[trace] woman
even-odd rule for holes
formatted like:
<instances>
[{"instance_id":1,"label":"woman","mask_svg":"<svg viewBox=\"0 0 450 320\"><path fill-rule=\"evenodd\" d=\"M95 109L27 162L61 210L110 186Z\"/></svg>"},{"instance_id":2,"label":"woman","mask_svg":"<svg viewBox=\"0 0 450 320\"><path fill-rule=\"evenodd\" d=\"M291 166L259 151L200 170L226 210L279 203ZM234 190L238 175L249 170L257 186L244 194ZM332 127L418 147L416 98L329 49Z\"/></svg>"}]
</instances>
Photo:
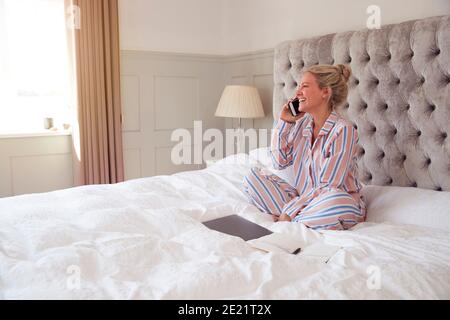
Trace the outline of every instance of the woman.
<instances>
[{"instance_id":1,"label":"woman","mask_svg":"<svg viewBox=\"0 0 450 320\"><path fill-rule=\"evenodd\" d=\"M358 138L355 128L335 113L335 108L346 100L348 92L347 82L351 74L349 67L342 65L317 65L308 69L303 76L294 98L284 105L273 136L271 151L274 166L280 170L292 165L295 176L293 187L276 175L268 174L254 167L244 181L244 189L250 200L254 204L263 212L273 215L275 221L287 221L300 222L313 229L346 230L365 220L365 206L359 193L361 186L356 177L356 157ZM290 113L288 103L296 98L300 101L300 113L296 118Z\"/></svg>"}]
</instances>

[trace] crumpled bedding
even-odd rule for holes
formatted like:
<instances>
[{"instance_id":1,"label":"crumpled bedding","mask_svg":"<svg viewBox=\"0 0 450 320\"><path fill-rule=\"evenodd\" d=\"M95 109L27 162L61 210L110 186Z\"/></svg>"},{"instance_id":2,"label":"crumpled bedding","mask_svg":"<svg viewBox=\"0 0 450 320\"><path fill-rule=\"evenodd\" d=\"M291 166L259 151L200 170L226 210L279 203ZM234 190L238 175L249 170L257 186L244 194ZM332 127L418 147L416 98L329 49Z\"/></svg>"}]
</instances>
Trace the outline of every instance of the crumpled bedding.
<instances>
[{"instance_id":1,"label":"crumpled bedding","mask_svg":"<svg viewBox=\"0 0 450 320\"><path fill-rule=\"evenodd\" d=\"M274 223L268 215L261 213L248 202L241 189L243 177L255 162L244 154L229 157L204 170L134 180L114 185L85 186L42 194L36 194L0 199L0 298L5 299L450 299L450 233L438 229L395 223L362 223L349 231L313 231L300 224L285 222ZM304 247L319 240L342 247L326 264L310 257L281 253L266 253L253 248L242 239L209 230L201 222L232 214L238 214L273 231L295 236Z\"/></svg>"}]
</instances>

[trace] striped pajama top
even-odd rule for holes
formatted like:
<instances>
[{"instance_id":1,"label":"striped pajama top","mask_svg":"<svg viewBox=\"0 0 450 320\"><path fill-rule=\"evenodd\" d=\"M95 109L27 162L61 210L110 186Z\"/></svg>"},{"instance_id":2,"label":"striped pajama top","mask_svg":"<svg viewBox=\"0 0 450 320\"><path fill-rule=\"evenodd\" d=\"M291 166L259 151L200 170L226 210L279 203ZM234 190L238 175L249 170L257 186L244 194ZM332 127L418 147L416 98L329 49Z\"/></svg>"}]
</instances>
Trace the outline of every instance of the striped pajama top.
<instances>
[{"instance_id":1,"label":"striped pajama top","mask_svg":"<svg viewBox=\"0 0 450 320\"><path fill-rule=\"evenodd\" d=\"M273 164L276 169L283 169L293 164L295 177L293 186L298 192L302 203L308 204L323 192L334 189L338 189L349 193L357 203L361 202L360 194L361 186L356 177L357 164L356 159L358 137L356 129L341 118L333 111L325 122L313 144L312 145L313 131L313 119L311 115L306 115L295 123L289 123L280 119L277 124L272 138L271 153Z\"/></svg>"}]
</instances>

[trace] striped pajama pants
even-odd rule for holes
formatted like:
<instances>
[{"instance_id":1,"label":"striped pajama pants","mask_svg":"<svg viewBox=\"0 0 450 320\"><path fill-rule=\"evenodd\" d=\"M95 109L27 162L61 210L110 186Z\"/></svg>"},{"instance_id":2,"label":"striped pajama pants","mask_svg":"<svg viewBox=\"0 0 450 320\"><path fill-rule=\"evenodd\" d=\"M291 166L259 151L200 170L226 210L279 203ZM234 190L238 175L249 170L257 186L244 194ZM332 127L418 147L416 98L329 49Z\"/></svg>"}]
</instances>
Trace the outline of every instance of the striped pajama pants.
<instances>
[{"instance_id":1,"label":"striped pajama pants","mask_svg":"<svg viewBox=\"0 0 450 320\"><path fill-rule=\"evenodd\" d=\"M265 213L278 215L287 214L291 217L295 215L292 221L302 223L310 228L318 230L322 229L335 230L346 230L365 220L365 208L355 201L355 199L347 192L337 189L329 189L325 190L307 203L303 202L296 189L278 176L271 174L266 174L257 168L253 168L248 176L244 180L244 190L251 202L261 211Z\"/></svg>"}]
</instances>

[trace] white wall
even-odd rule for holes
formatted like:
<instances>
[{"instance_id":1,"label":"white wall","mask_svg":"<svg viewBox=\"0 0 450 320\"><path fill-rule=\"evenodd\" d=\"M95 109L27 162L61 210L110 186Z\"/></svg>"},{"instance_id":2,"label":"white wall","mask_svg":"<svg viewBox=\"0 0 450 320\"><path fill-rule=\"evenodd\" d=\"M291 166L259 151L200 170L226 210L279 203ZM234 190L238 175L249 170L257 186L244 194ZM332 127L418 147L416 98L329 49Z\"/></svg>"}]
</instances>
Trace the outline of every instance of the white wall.
<instances>
[{"instance_id":1,"label":"white wall","mask_svg":"<svg viewBox=\"0 0 450 320\"><path fill-rule=\"evenodd\" d=\"M126 50L140 50L189 53L231 54L256 51L275 47L279 43L285 40L303 38L337 32L365 29L367 17L366 10L369 5L376 4L381 8L381 24L388 24L450 13L450 1L446 0L333 0L312 1L308 0L119 0L120 12L121 49Z\"/></svg>"},{"instance_id":2,"label":"white wall","mask_svg":"<svg viewBox=\"0 0 450 320\"><path fill-rule=\"evenodd\" d=\"M172 52L188 53L221 54L224 50L223 45L224 9L223 11L224 0L119 0L120 38L122 50L138 50Z\"/></svg>"},{"instance_id":3,"label":"white wall","mask_svg":"<svg viewBox=\"0 0 450 320\"><path fill-rule=\"evenodd\" d=\"M356 30L366 28L366 21L368 17L366 10L369 5L376 4L381 8L381 21L382 25L439 15L450 14L450 0L398 0L394 1L386 0L342 0L338 1L332 0L325 1L281 0L227 0L227 8L229 15L225 29L225 43L226 53L245 52L268 48L272 48L282 41L304 38L338 32Z\"/></svg>"}]
</instances>

